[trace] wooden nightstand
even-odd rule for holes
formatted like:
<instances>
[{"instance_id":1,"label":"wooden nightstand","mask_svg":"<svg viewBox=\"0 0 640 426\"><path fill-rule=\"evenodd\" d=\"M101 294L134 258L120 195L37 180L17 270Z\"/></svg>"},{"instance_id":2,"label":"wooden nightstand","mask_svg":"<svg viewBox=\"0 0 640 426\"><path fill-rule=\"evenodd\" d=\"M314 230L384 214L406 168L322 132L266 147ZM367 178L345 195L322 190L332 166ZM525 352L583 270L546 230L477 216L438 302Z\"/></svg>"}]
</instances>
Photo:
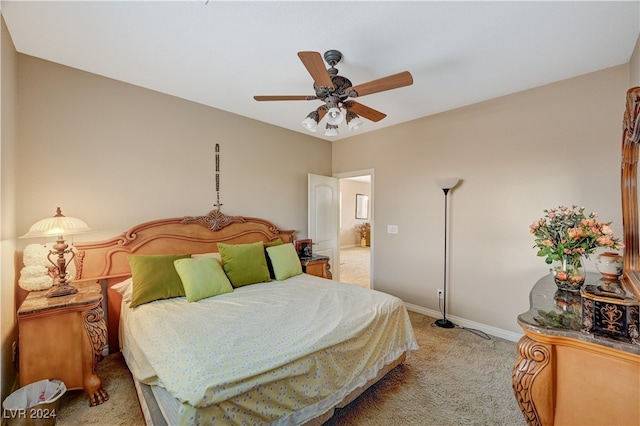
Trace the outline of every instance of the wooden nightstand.
<instances>
[{"instance_id":1,"label":"wooden nightstand","mask_svg":"<svg viewBox=\"0 0 640 426\"><path fill-rule=\"evenodd\" d=\"M330 268L330 258L326 256L320 256L312 255L314 256L300 258L301 263L303 272L312 275L328 279L332 279L332 274Z\"/></svg>"},{"instance_id":2,"label":"wooden nightstand","mask_svg":"<svg viewBox=\"0 0 640 426\"><path fill-rule=\"evenodd\" d=\"M44 379L58 379L63 381L68 389L82 389L88 394L91 407L109 400L107 392L102 388L102 381L96 371L96 365L102 358L102 351L107 341L107 330L101 305L102 299L99 285L92 282L75 282L71 284L78 288L78 293L66 296L46 298L46 291L30 292L17 312L19 333L19 373L21 386Z\"/></svg>"}]
</instances>

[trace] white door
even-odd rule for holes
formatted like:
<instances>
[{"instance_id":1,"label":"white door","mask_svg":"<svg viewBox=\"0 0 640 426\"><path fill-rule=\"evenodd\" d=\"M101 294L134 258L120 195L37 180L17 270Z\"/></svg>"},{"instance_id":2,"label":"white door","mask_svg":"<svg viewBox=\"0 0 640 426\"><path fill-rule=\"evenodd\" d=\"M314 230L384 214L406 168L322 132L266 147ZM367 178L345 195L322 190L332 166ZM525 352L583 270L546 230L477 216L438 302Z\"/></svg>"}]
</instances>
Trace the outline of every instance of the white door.
<instances>
[{"instance_id":1,"label":"white door","mask_svg":"<svg viewBox=\"0 0 640 426\"><path fill-rule=\"evenodd\" d=\"M313 243L313 255L329 256L333 279L339 280L339 261L338 238L339 201L338 179L331 177L312 174L308 174L308 238L312 239Z\"/></svg>"}]
</instances>

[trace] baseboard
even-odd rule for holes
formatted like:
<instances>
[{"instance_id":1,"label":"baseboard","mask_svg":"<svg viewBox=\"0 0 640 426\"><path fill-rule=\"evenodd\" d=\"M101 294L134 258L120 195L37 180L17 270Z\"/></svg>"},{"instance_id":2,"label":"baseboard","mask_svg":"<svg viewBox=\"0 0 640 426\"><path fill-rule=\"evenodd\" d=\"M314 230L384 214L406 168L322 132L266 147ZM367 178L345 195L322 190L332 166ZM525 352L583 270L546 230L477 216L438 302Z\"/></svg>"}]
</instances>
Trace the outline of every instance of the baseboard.
<instances>
[{"instance_id":1,"label":"baseboard","mask_svg":"<svg viewBox=\"0 0 640 426\"><path fill-rule=\"evenodd\" d=\"M340 246L340 249L347 249L351 248L360 247L359 245L354 244L352 245Z\"/></svg>"},{"instance_id":2,"label":"baseboard","mask_svg":"<svg viewBox=\"0 0 640 426\"><path fill-rule=\"evenodd\" d=\"M511 341L516 342L525 334L521 333L517 333L472 321L459 317L447 315L447 319L457 325L467 328L479 330L490 335ZM438 311L407 303L405 303L406 308L410 311L430 316L436 318L441 318L442 314Z\"/></svg>"}]
</instances>

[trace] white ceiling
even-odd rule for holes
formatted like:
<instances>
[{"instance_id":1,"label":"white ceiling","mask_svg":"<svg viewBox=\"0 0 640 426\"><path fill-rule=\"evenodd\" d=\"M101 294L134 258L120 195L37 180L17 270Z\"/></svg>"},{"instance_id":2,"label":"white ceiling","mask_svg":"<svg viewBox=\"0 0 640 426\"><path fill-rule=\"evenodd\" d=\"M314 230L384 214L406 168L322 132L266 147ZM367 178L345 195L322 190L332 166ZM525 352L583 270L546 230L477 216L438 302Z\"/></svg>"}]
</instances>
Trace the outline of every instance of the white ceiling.
<instances>
[{"instance_id":1,"label":"white ceiling","mask_svg":"<svg viewBox=\"0 0 640 426\"><path fill-rule=\"evenodd\" d=\"M19 52L193 101L309 135L299 124L321 101L256 102L252 95L313 95L312 80L296 54L300 51L340 50L345 58L335 67L355 85L407 70L413 75L414 85L358 98L359 102L387 114L378 124L365 120L365 125L353 133L341 127L339 138L325 138L321 130L312 135L329 140L344 138L628 62L640 31L639 1L499 2L417 1L332 2L326 1L253 2L243 1L70 1L1 1L1 11Z\"/></svg>"}]
</instances>

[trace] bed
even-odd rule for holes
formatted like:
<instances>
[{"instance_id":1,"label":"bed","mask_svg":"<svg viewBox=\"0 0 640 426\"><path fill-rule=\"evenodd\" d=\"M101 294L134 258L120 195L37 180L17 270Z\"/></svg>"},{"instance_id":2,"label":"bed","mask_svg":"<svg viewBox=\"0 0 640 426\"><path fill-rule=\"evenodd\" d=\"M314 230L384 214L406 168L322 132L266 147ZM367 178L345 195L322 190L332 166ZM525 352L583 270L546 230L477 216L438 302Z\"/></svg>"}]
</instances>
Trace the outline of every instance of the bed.
<instances>
[{"instance_id":1,"label":"bed","mask_svg":"<svg viewBox=\"0 0 640 426\"><path fill-rule=\"evenodd\" d=\"M76 243L77 280L97 280L107 288L107 312L109 351L120 350L133 376L147 424L279 424L284 425L321 424L332 416L335 408L343 407L404 360L408 351L418 349L406 309L400 299L384 293L301 273L300 264L292 244L296 232L280 230L268 220L238 216L226 216L216 208L204 216L164 219L143 223L112 239L94 243ZM184 293L175 294L175 275ZM205 276L206 289L200 284Z\"/></svg>"}]
</instances>

